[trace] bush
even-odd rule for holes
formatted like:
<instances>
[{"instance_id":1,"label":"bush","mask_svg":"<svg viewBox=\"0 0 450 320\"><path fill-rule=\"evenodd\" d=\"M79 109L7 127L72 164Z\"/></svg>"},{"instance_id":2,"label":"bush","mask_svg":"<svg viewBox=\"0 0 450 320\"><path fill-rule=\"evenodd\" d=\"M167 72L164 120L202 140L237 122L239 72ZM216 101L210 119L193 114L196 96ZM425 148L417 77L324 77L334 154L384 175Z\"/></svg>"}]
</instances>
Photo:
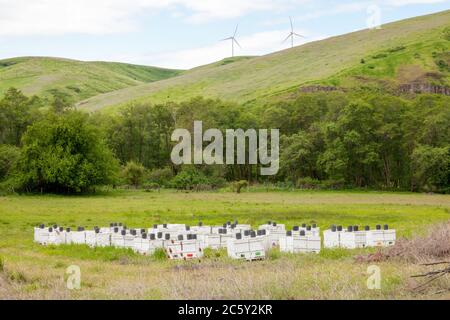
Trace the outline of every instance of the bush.
<instances>
[{"instance_id":1,"label":"bush","mask_svg":"<svg viewBox=\"0 0 450 320\"><path fill-rule=\"evenodd\" d=\"M133 161L129 161L126 165L123 170L123 176L125 180L126 183L133 186L137 188L141 185L144 178L145 172L145 168L140 164Z\"/></svg>"},{"instance_id":2,"label":"bush","mask_svg":"<svg viewBox=\"0 0 450 320\"><path fill-rule=\"evenodd\" d=\"M155 183L147 183L142 186L145 191L148 192L155 190L159 190L161 187L159 184Z\"/></svg>"},{"instance_id":3,"label":"bush","mask_svg":"<svg viewBox=\"0 0 450 320\"><path fill-rule=\"evenodd\" d=\"M240 194L243 188L248 187L248 181L244 180L240 180L240 181L233 182L231 186L233 191L239 194Z\"/></svg>"},{"instance_id":4,"label":"bush","mask_svg":"<svg viewBox=\"0 0 450 320\"><path fill-rule=\"evenodd\" d=\"M322 190L333 189L333 190L337 189L341 189L345 187L345 182L342 178L342 180L321 180L315 179L308 177L304 177L306 178L301 178L297 180L297 182L296 187L301 189Z\"/></svg>"},{"instance_id":5,"label":"bush","mask_svg":"<svg viewBox=\"0 0 450 320\"><path fill-rule=\"evenodd\" d=\"M211 181L206 177L204 173L199 170L195 168L189 168L182 171L176 176L172 179L170 184L173 188L181 190L195 190L196 187L207 185L211 185Z\"/></svg>"},{"instance_id":6,"label":"bush","mask_svg":"<svg viewBox=\"0 0 450 320\"><path fill-rule=\"evenodd\" d=\"M170 184L170 180L174 177L172 170L169 168L163 168L161 169L155 169L150 172L148 176L148 182L152 184L157 184L160 186L167 186Z\"/></svg>"}]
</instances>

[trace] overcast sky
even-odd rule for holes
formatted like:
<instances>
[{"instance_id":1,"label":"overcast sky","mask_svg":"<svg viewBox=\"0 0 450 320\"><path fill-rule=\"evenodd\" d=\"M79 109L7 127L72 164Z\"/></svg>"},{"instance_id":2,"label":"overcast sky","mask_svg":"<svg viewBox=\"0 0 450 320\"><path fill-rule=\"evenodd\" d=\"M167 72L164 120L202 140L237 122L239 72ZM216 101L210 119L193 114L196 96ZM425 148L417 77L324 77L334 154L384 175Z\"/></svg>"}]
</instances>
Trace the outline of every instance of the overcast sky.
<instances>
[{"instance_id":1,"label":"overcast sky","mask_svg":"<svg viewBox=\"0 0 450 320\"><path fill-rule=\"evenodd\" d=\"M296 32L306 37L297 39L295 45L366 28L374 13L374 4L379 8L382 23L450 9L450 0L377 0L373 1L339 0L115 0L0 0L0 59L19 56L49 56L88 60L116 61L185 69L213 62L231 55L231 43L219 41L233 34L236 25L239 24L237 38L243 49L236 48L236 55L260 55L290 47L290 42L281 43L290 31L289 16L293 18Z\"/></svg>"}]
</instances>

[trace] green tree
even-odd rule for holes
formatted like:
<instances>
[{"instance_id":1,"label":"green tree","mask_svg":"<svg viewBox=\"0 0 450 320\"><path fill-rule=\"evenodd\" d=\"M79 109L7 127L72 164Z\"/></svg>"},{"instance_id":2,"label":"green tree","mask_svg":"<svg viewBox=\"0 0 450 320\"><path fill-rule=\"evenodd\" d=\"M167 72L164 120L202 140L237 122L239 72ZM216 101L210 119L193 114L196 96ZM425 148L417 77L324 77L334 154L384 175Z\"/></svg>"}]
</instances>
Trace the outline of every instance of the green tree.
<instances>
[{"instance_id":1,"label":"green tree","mask_svg":"<svg viewBox=\"0 0 450 320\"><path fill-rule=\"evenodd\" d=\"M142 184L144 178L145 172L145 167L140 164L133 161L129 161L126 165L123 170L123 175L127 184L131 185L137 188Z\"/></svg>"},{"instance_id":2,"label":"green tree","mask_svg":"<svg viewBox=\"0 0 450 320\"><path fill-rule=\"evenodd\" d=\"M23 134L35 118L36 114L36 107L39 103L39 99L34 97L31 99L22 94L22 92L14 88L10 88L5 94L4 98L0 102L0 144L8 144L20 146L21 138Z\"/></svg>"},{"instance_id":3,"label":"green tree","mask_svg":"<svg viewBox=\"0 0 450 320\"><path fill-rule=\"evenodd\" d=\"M15 167L20 157L20 149L14 146L8 145L0 145L0 181L1 181L7 178Z\"/></svg>"},{"instance_id":4,"label":"green tree","mask_svg":"<svg viewBox=\"0 0 450 320\"><path fill-rule=\"evenodd\" d=\"M412 157L412 170L413 174L412 189L416 191L420 190L436 192L450 192L450 146L440 148L422 145L419 145L414 151Z\"/></svg>"},{"instance_id":5,"label":"green tree","mask_svg":"<svg viewBox=\"0 0 450 320\"><path fill-rule=\"evenodd\" d=\"M30 191L36 191L62 193L73 193L86 192L99 185L113 184L118 168L117 162L107 147L99 130L88 122L89 115L73 111L60 115L50 114L45 118L29 127L23 138L23 149L21 158L19 162L19 166L23 188Z\"/></svg>"}]
</instances>

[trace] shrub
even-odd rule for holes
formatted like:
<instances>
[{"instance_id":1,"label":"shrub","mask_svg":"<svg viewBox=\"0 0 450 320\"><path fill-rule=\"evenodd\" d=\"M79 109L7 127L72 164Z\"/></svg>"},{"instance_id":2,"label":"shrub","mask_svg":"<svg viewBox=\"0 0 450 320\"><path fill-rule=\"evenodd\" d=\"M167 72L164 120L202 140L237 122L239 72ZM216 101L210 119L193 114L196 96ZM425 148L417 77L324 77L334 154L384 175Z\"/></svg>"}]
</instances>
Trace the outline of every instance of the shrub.
<instances>
[{"instance_id":1,"label":"shrub","mask_svg":"<svg viewBox=\"0 0 450 320\"><path fill-rule=\"evenodd\" d=\"M210 177L206 176L203 172L195 168L190 167L185 169L172 179L170 183L170 186L176 189L182 190L186 190L205 191L215 189L220 187L225 184L225 179L218 177Z\"/></svg>"},{"instance_id":2,"label":"shrub","mask_svg":"<svg viewBox=\"0 0 450 320\"><path fill-rule=\"evenodd\" d=\"M135 188L139 187L142 183L143 179L144 179L145 169L142 165L133 161L129 161L126 165L123 170L123 175L125 180L127 184L134 186Z\"/></svg>"},{"instance_id":3,"label":"shrub","mask_svg":"<svg viewBox=\"0 0 450 320\"><path fill-rule=\"evenodd\" d=\"M384 53L380 53L371 57L374 59L380 59L388 57L386 56L388 55Z\"/></svg>"},{"instance_id":4,"label":"shrub","mask_svg":"<svg viewBox=\"0 0 450 320\"><path fill-rule=\"evenodd\" d=\"M163 168L161 169L155 169L151 171L150 172L148 176L148 182L152 183L157 184L160 186L167 186L170 184L170 180L174 177L172 170L169 168Z\"/></svg>"},{"instance_id":5,"label":"shrub","mask_svg":"<svg viewBox=\"0 0 450 320\"><path fill-rule=\"evenodd\" d=\"M232 183L232 187L233 191L239 194L241 192L243 188L248 187L248 181L244 180L240 180Z\"/></svg>"},{"instance_id":6,"label":"shrub","mask_svg":"<svg viewBox=\"0 0 450 320\"><path fill-rule=\"evenodd\" d=\"M155 183L147 183L142 186L145 191L148 192L152 191L153 190L159 190L161 188L159 184Z\"/></svg>"},{"instance_id":7,"label":"shrub","mask_svg":"<svg viewBox=\"0 0 450 320\"><path fill-rule=\"evenodd\" d=\"M304 177L306 178L301 178L297 180L297 185L296 183L297 188L304 189L320 190L327 189L341 189L345 187L345 182L342 178L342 180L321 180L315 179L308 177Z\"/></svg>"}]
</instances>

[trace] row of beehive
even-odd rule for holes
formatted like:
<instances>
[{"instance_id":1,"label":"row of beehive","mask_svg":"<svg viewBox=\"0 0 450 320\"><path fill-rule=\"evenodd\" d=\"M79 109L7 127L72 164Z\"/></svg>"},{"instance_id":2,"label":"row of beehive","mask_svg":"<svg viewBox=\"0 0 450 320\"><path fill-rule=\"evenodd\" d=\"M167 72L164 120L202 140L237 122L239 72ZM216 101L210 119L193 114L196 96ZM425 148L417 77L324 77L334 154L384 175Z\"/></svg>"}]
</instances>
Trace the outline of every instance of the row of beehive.
<instances>
[{"instance_id":1,"label":"row of beehive","mask_svg":"<svg viewBox=\"0 0 450 320\"><path fill-rule=\"evenodd\" d=\"M200 222L198 226L191 227L181 224L171 224L155 225L150 229L129 229L119 223L112 223L109 228L100 228L96 227L92 230L86 230L80 226L75 232L68 228L54 226L47 228L43 225L35 229L34 236L35 242L45 245L74 244L85 244L92 247L102 247L111 246L119 248L130 248L141 254L149 255L159 248L164 250L170 259L186 259L201 258L205 248L217 249L226 248L229 256L236 259L256 260L265 258L267 250L278 246L281 251L293 253L319 253L321 248L320 230L316 225L308 226L304 225L294 227L292 231L286 231L285 226L271 221L259 227L257 231L251 229L250 225L237 224L237 220L235 223L228 222L220 227L203 226ZM348 232L332 228L332 230L325 231L325 247L350 247L341 244ZM337 243L330 240L329 231L334 235L338 235Z\"/></svg>"},{"instance_id":2,"label":"row of beehive","mask_svg":"<svg viewBox=\"0 0 450 320\"><path fill-rule=\"evenodd\" d=\"M330 230L324 231L324 248L335 248L339 247L344 248L351 249L369 247L385 247L394 245L396 241L396 230L390 229L388 225L380 226L382 225L377 225L375 230L371 230L369 226L365 226L363 230L359 230L359 226L350 226L345 229L341 226L332 226Z\"/></svg>"}]
</instances>

